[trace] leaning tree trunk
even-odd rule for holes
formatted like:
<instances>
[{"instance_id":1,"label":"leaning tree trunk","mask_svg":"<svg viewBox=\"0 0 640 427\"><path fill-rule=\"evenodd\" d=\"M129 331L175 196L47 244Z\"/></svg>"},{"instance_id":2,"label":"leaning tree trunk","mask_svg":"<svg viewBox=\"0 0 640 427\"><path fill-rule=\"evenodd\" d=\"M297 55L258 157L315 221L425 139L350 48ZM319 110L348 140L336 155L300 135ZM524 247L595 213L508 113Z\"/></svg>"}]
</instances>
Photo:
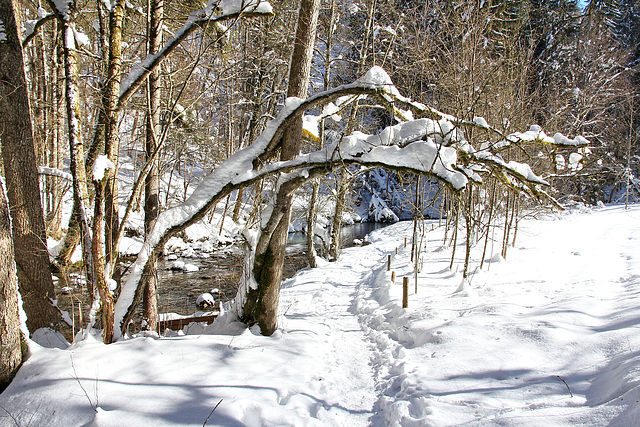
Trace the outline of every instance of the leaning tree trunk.
<instances>
[{"instance_id":1,"label":"leaning tree trunk","mask_svg":"<svg viewBox=\"0 0 640 427\"><path fill-rule=\"evenodd\" d=\"M261 331L264 335L271 335L277 327L277 312L287 236L289 226L293 193L299 184L286 182L279 187L271 217L266 230L262 230L256 250L253 273L258 288L249 290L242 312L242 319L249 324L259 324ZM301 0L293 54L290 62L289 84L287 96L293 96L306 99L315 39L320 0ZM284 134L282 143L281 160L288 160L297 156L300 150L302 131L302 119L300 118Z\"/></svg>"},{"instance_id":2,"label":"leaning tree trunk","mask_svg":"<svg viewBox=\"0 0 640 427\"><path fill-rule=\"evenodd\" d=\"M0 393L10 383L22 361L17 286L13 245L11 237L9 212L3 186L0 182ZM3 12L0 9L0 20Z\"/></svg>"},{"instance_id":3,"label":"leaning tree trunk","mask_svg":"<svg viewBox=\"0 0 640 427\"><path fill-rule=\"evenodd\" d=\"M30 109L21 43L14 13L13 1L1 1L0 6L0 18L4 25L4 40L0 39L0 135L9 203L11 209L12 225L18 281L25 311L27 315L27 326L30 332L43 327L57 326L59 318L58 312L50 302L55 298L53 283L49 266L49 255L46 245L45 226L40 196Z\"/></svg>"}]
</instances>

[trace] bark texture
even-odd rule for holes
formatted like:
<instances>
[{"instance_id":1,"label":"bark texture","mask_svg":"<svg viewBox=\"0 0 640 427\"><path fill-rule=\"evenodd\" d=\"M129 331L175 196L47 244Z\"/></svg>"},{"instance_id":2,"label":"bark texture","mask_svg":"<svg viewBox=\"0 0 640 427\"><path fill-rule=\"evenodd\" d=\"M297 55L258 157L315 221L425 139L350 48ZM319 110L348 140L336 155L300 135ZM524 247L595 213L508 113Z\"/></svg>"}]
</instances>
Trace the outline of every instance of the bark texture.
<instances>
[{"instance_id":1,"label":"bark texture","mask_svg":"<svg viewBox=\"0 0 640 427\"><path fill-rule=\"evenodd\" d=\"M2 392L11 381L18 369L22 361L18 302L13 245L11 237L9 212L3 187L0 183L0 392ZM0 11L0 19L3 17Z\"/></svg>"},{"instance_id":2,"label":"bark texture","mask_svg":"<svg viewBox=\"0 0 640 427\"><path fill-rule=\"evenodd\" d=\"M118 165L119 150L118 119L116 106L119 98L122 62L122 31L125 12L125 0L117 0L112 7L109 18L109 59L106 84L103 95L103 104L106 121L105 132L105 153L114 164ZM105 203L105 262L107 266L114 266L117 260L117 250L114 246L117 239L119 225L118 206L118 188L116 178L116 170L107 171L104 197Z\"/></svg>"},{"instance_id":3,"label":"bark texture","mask_svg":"<svg viewBox=\"0 0 640 427\"><path fill-rule=\"evenodd\" d=\"M288 230L290 221L293 192L301 184L295 181L290 181L282 184L279 188L274 208L268 226L262 230L256 251L253 274L259 289L253 289L248 293L246 303L243 311L244 321L250 324L258 323L263 334L270 335L276 330L278 305ZM289 82L287 96L291 97L306 98L314 47L320 0L301 0L294 49L290 64ZM289 160L298 155L301 146L302 126L302 119L300 118L287 128L283 136L280 160Z\"/></svg>"},{"instance_id":4,"label":"bark texture","mask_svg":"<svg viewBox=\"0 0 640 427\"><path fill-rule=\"evenodd\" d=\"M103 336L103 343L108 344L113 341L114 319L114 299L108 285L106 273L104 268L105 264L103 250L104 245L101 240L102 238L104 218L104 204L98 202L103 200L103 194L105 186L105 179L94 182L96 193L96 202L94 206L93 235L92 255L94 260L94 270L96 287L99 294L101 305Z\"/></svg>"},{"instance_id":5,"label":"bark texture","mask_svg":"<svg viewBox=\"0 0 640 427\"><path fill-rule=\"evenodd\" d=\"M0 1L0 17L4 25L5 39L0 41L0 135L7 187L7 192L11 214L18 282L23 301L23 306L27 316L27 327L31 333L39 328L57 326L59 317L58 312L51 304L51 300L55 298L53 283L49 266L49 255L46 245L45 226L40 196L29 101L27 91L22 49L16 22L13 1Z\"/></svg>"},{"instance_id":6,"label":"bark texture","mask_svg":"<svg viewBox=\"0 0 640 427\"><path fill-rule=\"evenodd\" d=\"M148 98L148 107L146 129L146 156L153 164L145 180L145 236L149 233L158 215L160 206L159 201L159 181L157 160L151 160L158 145L160 114L160 102L159 73L156 69L149 75L147 88ZM157 260L154 256L150 261L150 272L145 278L145 288L143 296L143 313L147 328L155 331L157 324L158 311L157 300ZM163 0L151 0L149 4L148 54L156 54L160 48L162 40Z\"/></svg>"}]
</instances>

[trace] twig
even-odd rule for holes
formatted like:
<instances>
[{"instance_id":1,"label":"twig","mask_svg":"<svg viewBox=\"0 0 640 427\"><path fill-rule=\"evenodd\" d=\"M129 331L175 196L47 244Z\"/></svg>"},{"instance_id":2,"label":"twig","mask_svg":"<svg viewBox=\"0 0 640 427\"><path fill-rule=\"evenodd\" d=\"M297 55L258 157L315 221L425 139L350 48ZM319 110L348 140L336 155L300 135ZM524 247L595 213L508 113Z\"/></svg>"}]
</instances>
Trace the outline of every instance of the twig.
<instances>
[{"instance_id":1,"label":"twig","mask_svg":"<svg viewBox=\"0 0 640 427\"><path fill-rule=\"evenodd\" d=\"M572 392L569 386L565 380L561 377L558 375L555 376L558 378L564 383L568 390L570 394L570 397L574 397Z\"/></svg>"},{"instance_id":2,"label":"twig","mask_svg":"<svg viewBox=\"0 0 640 427\"><path fill-rule=\"evenodd\" d=\"M32 412L31 416L28 421L27 426L28 427L30 426L33 419L38 412L42 404L42 401L40 401L34 412Z\"/></svg>"},{"instance_id":3,"label":"twig","mask_svg":"<svg viewBox=\"0 0 640 427\"><path fill-rule=\"evenodd\" d=\"M8 414L9 417L11 417L16 426L20 427L20 425L15 416L8 411L8 410L1 406L0 405L0 409L1 409Z\"/></svg>"},{"instance_id":4,"label":"twig","mask_svg":"<svg viewBox=\"0 0 640 427\"><path fill-rule=\"evenodd\" d=\"M74 364L73 358L73 354L72 353L70 357L72 368L74 373L74 377L78 383L80 387L84 393L91 406L93 410L97 413L97 408L93 403L88 394L86 390L82 384L77 374ZM97 400L97 395L96 398Z\"/></svg>"},{"instance_id":5,"label":"twig","mask_svg":"<svg viewBox=\"0 0 640 427\"><path fill-rule=\"evenodd\" d=\"M221 403L223 400L222 398L215 406L210 413L206 419L203 425L203 427L205 427L209 419L213 413Z\"/></svg>"}]
</instances>

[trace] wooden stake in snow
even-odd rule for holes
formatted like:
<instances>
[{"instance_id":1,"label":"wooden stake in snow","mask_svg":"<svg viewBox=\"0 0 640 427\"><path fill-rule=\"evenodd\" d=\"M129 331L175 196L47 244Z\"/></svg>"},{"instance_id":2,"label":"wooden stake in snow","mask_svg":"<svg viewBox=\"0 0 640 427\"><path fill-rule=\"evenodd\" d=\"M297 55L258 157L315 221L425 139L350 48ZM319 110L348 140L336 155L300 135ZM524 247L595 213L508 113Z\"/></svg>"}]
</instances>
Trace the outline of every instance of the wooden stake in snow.
<instances>
[{"instance_id":1,"label":"wooden stake in snow","mask_svg":"<svg viewBox=\"0 0 640 427\"><path fill-rule=\"evenodd\" d=\"M403 280L403 308L408 308L408 291L409 279L408 277L404 277Z\"/></svg>"},{"instance_id":2,"label":"wooden stake in snow","mask_svg":"<svg viewBox=\"0 0 640 427\"><path fill-rule=\"evenodd\" d=\"M392 284L395 284L395 271L392 271L391 276L391 280Z\"/></svg>"},{"instance_id":3,"label":"wooden stake in snow","mask_svg":"<svg viewBox=\"0 0 640 427\"><path fill-rule=\"evenodd\" d=\"M387 271L390 271L391 263L391 255L388 255L387 266Z\"/></svg>"}]
</instances>

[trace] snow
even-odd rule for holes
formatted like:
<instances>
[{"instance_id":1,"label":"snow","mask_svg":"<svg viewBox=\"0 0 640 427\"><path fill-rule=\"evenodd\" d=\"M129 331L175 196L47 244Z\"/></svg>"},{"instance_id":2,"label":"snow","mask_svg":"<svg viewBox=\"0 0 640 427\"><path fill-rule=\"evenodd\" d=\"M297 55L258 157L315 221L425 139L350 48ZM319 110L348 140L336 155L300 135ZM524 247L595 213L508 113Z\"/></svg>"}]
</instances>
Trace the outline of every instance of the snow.
<instances>
[{"instance_id":1,"label":"snow","mask_svg":"<svg viewBox=\"0 0 640 427\"><path fill-rule=\"evenodd\" d=\"M369 219L375 222L396 222L400 220L395 213L390 209L384 200L375 195L371 197L369 208Z\"/></svg>"},{"instance_id":2,"label":"snow","mask_svg":"<svg viewBox=\"0 0 640 427\"><path fill-rule=\"evenodd\" d=\"M369 85L375 87L384 89L388 91L393 95L397 97L401 97L399 92L393 83L390 77L386 71L382 68L378 66L373 66L364 76L357 80L357 82L362 84Z\"/></svg>"},{"instance_id":3,"label":"snow","mask_svg":"<svg viewBox=\"0 0 640 427\"><path fill-rule=\"evenodd\" d=\"M75 41L77 46L89 46L90 44L90 40L88 36L84 33L76 29L75 25L72 25L72 29L75 37Z\"/></svg>"},{"instance_id":4,"label":"snow","mask_svg":"<svg viewBox=\"0 0 640 427\"><path fill-rule=\"evenodd\" d=\"M489 126L486 120L482 117L479 117L477 116L473 118L473 123L475 123L479 127L488 129L489 127Z\"/></svg>"},{"instance_id":5,"label":"snow","mask_svg":"<svg viewBox=\"0 0 640 427\"><path fill-rule=\"evenodd\" d=\"M452 270L448 269L451 251L442 248L443 228L428 222L417 294L414 288L410 246L402 243L413 231L411 222L401 222L371 233L368 246L345 249L340 260L302 271L283 283L278 331L266 338L224 316L208 327L201 326L202 335L142 336L104 346L99 335L89 335L68 348L47 348L30 342L31 355L11 385L0 395L0 425L48 425L201 426L211 413L207 425L292 426L482 425L533 426L605 425L634 426L640 417L640 336L637 331L640 314L640 204L628 210L617 206L573 210L561 215L531 215L519 224L517 241L504 260L500 255L500 236L490 247L483 270L478 270L482 245L473 248L470 279L464 282L459 271L465 254L461 247ZM409 309L401 309L402 278L410 277ZM392 270L396 272L396 283L391 283L386 266L388 254L392 256ZM55 335L43 334L42 338L55 347Z\"/></svg>"},{"instance_id":6,"label":"snow","mask_svg":"<svg viewBox=\"0 0 640 427\"><path fill-rule=\"evenodd\" d=\"M580 171L583 167L584 166L580 163L584 156L582 154L576 153L571 153L569 157L569 168L573 170Z\"/></svg>"},{"instance_id":7,"label":"snow","mask_svg":"<svg viewBox=\"0 0 640 427\"><path fill-rule=\"evenodd\" d=\"M556 133L553 138L554 142L558 145L575 146L583 146L588 144L590 142L581 136L578 136L574 139L567 138L567 137L560 133Z\"/></svg>"},{"instance_id":8,"label":"snow","mask_svg":"<svg viewBox=\"0 0 640 427\"><path fill-rule=\"evenodd\" d=\"M199 307L208 306L213 306L215 303L215 299L211 293L201 293L203 294L199 295L196 301L196 305Z\"/></svg>"},{"instance_id":9,"label":"snow","mask_svg":"<svg viewBox=\"0 0 640 427\"><path fill-rule=\"evenodd\" d=\"M2 20L0 20L0 42L5 42L7 39L6 32L5 34L6 28L5 30L4 24Z\"/></svg>"},{"instance_id":10,"label":"snow","mask_svg":"<svg viewBox=\"0 0 640 427\"><path fill-rule=\"evenodd\" d=\"M552 144L559 146L574 147L584 147L590 143L587 139L581 136L577 136L574 138L567 137L561 133L557 133L551 138L537 125L532 125L528 131L524 132L516 132L508 135L504 140L491 144L491 148L495 149L499 149L507 147L515 143L539 141L543 143Z\"/></svg>"},{"instance_id":11,"label":"snow","mask_svg":"<svg viewBox=\"0 0 640 427\"><path fill-rule=\"evenodd\" d=\"M195 265L190 263L186 263L184 267L184 271L187 272L194 272L199 271L199 267Z\"/></svg>"},{"instance_id":12,"label":"snow","mask_svg":"<svg viewBox=\"0 0 640 427\"><path fill-rule=\"evenodd\" d=\"M319 131L318 124L320 117L312 115L303 115L303 132L311 137L316 140L320 140L320 135Z\"/></svg>"},{"instance_id":13,"label":"snow","mask_svg":"<svg viewBox=\"0 0 640 427\"><path fill-rule=\"evenodd\" d=\"M38 166L38 173L41 174L60 177L61 178L66 180L71 181L73 180L73 176L68 172L63 171L59 169L52 168L44 166Z\"/></svg>"},{"instance_id":14,"label":"snow","mask_svg":"<svg viewBox=\"0 0 640 427\"><path fill-rule=\"evenodd\" d=\"M58 13L59 14L64 18L62 19L68 19L68 16L70 12L70 7L72 4L72 0L53 0L52 2Z\"/></svg>"},{"instance_id":15,"label":"snow","mask_svg":"<svg viewBox=\"0 0 640 427\"><path fill-rule=\"evenodd\" d=\"M226 0L218 1L214 0L209 2L214 4L218 3L223 15L229 15L237 13L244 10L255 12L255 13L272 14L273 10L271 6L267 1L261 0Z\"/></svg>"},{"instance_id":16,"label":"snow","mask_svg":"<svg viewBox=\"0 0 640 427\"><path fill-rule=\"evenodd\" d=\"M93 180L98 182L102 180L107 170L114 169L116 168L115 164L105 155L99 155L96 159L93 165L92 172Z\"/></svg>"}]
</instances>

